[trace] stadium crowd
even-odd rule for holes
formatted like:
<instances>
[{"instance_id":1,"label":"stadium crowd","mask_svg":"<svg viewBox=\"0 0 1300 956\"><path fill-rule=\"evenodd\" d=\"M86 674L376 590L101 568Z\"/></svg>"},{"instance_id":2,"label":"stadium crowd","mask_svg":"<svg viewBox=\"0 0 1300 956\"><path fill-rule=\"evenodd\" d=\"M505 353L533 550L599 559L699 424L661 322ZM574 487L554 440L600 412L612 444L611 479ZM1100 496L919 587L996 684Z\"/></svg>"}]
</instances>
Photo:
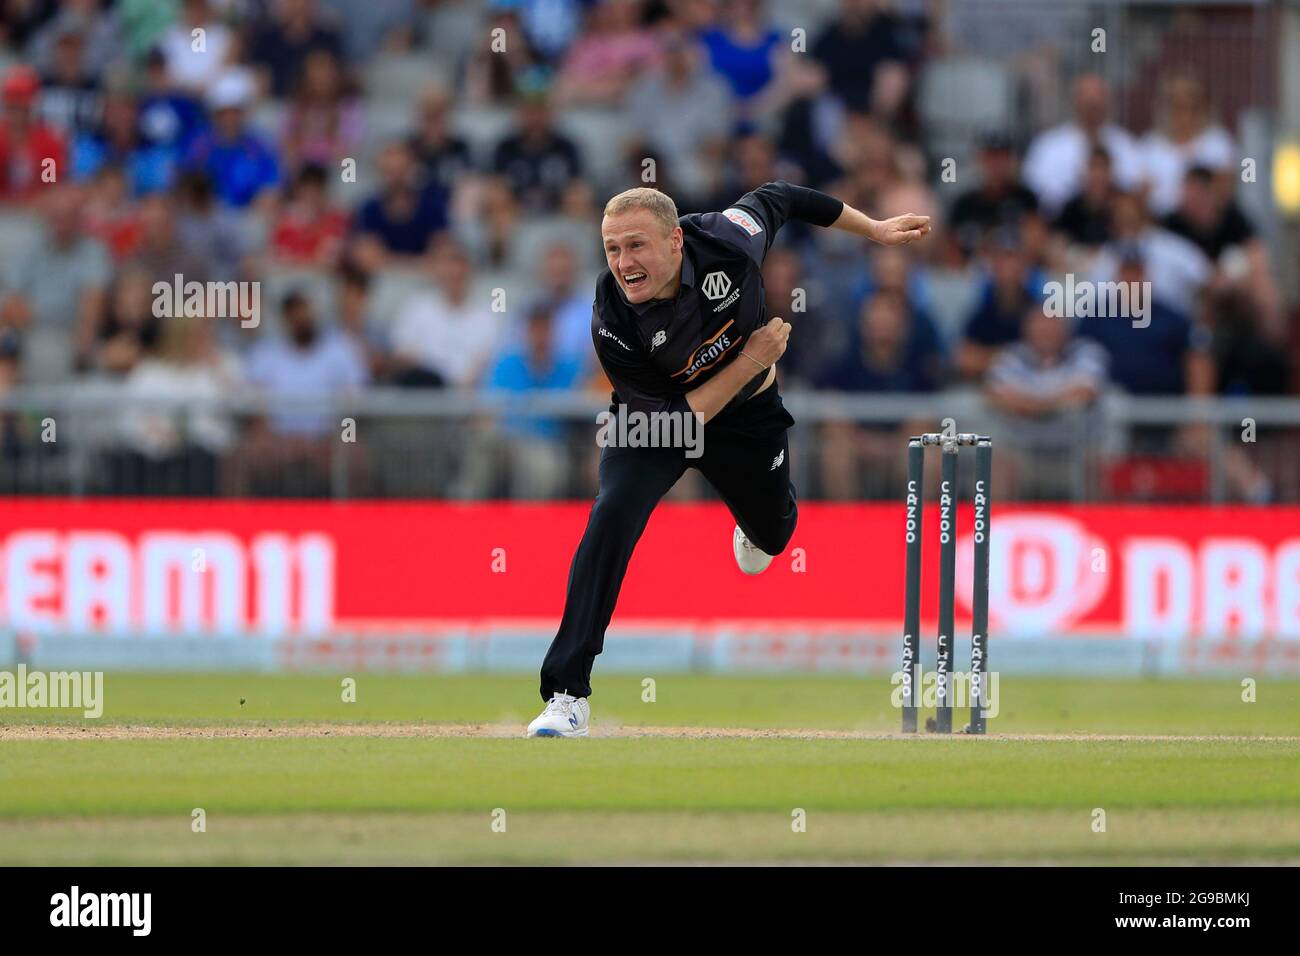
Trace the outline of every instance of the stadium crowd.
<instances>
[{"instance_id":1,"label":"stadium crowd","mask_svg":"<svg viewBox=\"0 0 1300 956\"><path fill-rule=\"evenodd\" d=\"M248 392L267 396L271 413L238 423L217 409L183 418L134 406L119 415L103 455L102 489L114 492L259 493L258 475L326 469L338 427L320 415L274 411L276 397L331 396L379 385L412 389L609 392L589 342L593 281L603 265L598 228L604 198L631 185L652 184L674 196L681 213L725 208L748 189L777 178L815 186L881 218L912 211L936 217L933 239L905 249L874 248L844 233L787 226L764 266L769 311L796 324L780 370L784 388L855 393L977 391L1009 424L1010 444L1042 456L1079 440L1105 390L1144 395L1275 395L1293 390L1293 321L1275 281L1267 246L1237 201L1241 149L1195 70L1164 74L1151 129L1127 129L1114 117L1114 92L1099 73L1077 73L1055 125L968 129L952 155L938 150L919 95L927 68L961 51L936 29L924 3L865 0L770 4L754 0L2 0L0 95L0 394L25 386L119 380L128 394L210 399ZM553 496L584 492L584 465L563 422L520 415L460 430L449 494ZM858 498L864 473L898 470L904 421L884 428L843 422L820 427L815 495ZM199 282L259 282L264 322L157 316L153 284L180 275ZM1068 274L1078 280L1151 282L1147 324L1103 314L1074 321L1044 315L1045 284ZM16 460L39 441L37 422L0 411L0 462ZM1234 473L1240 497L1266 500L1269 477L1243 464ZM1150 430L1153 449L1196 448L1204 434Z\"/></svg>"}]
</instances>

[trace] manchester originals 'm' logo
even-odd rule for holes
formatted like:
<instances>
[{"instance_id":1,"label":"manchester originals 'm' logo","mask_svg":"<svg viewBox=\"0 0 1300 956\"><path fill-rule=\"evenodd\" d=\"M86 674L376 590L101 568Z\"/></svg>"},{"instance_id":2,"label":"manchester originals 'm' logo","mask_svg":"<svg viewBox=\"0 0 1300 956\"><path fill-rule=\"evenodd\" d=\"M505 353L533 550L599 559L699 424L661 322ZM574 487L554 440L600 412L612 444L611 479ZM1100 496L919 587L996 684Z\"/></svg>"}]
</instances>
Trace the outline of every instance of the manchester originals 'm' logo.
<instances>
[{"instance_id":1,"label":"manchester originals 'm' logo","mask_svg":"<svg viewBox=\"0 0 1300 956\"><path fill-rule=\"evenodd\" d=\"M731 288L731 282L728 276L722 271L715 271L707 274L701 286L701 290L708 300L717 300L727 295Z\"/></svg>"}]
</instances>

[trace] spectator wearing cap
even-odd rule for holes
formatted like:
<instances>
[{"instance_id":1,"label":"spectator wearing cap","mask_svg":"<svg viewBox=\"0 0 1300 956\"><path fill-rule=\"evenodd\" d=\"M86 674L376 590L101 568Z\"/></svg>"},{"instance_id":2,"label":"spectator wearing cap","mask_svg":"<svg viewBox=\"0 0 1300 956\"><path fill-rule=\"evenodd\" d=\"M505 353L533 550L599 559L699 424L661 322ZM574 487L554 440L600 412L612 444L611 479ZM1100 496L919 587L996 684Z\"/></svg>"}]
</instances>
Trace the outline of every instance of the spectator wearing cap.
<instances>
[{"instance_id":1,"label":"spectator wearing cap","mask_svg":"<svg viewBox=\"0 0 1300 956\"><path fill-rule=\"evenodd\" d=\"M1092 277L1097 282L1112 282L1120 270L1119 258L1125 249L1136 248L1154 299L1188 316L1195 315L1203 289L1213 277L1213 265L1203 252L1189 240L1151 222L1147 206L1138 193L1117 193L1112 202L1112 241L1101 249L1095 260Z\"/></svg>"},{"instance_id":2,"label":"spectator wearing cap","mask_svg":"<svg viewBox=\"0 0 1300 956\"><path fill-rule=\"evenodd\" d=\"M0 84L0 97L3 101L3 120L0 124L0 200L19 201L33 198L42 186L58 181L58 176L65 168L67 146L60 135L40 121L33 111L33 104L40 85L39 76L28 66L19 66L11 69ZM53 178L46 175L47 169Z\"/></svg>"},{"instance_id":3,"label":"spectator wearing cap","mask_svg":"<svg viewBox=\"0 0 1300 956\"><path fill-rule=\"evenodd\" d=\"M994 133L983 137L978 157L980 176L979 185L960 195L953 206L949 218L952 233L965 257L972 255L979 247L984 234L999 226L1019 227L1025 217L1037 211L1037 197L1019 178L1015 153L1010 138L1004 134Z\"/></svg>"},{"instance_id":4,"label":"spectator wearing cap","mask_svg":"<svg viewBox=\"0 0 1300 956\"><path fill-rule=\"evenodd\" d=\"M1070 319L1045 314L1037 302L1024 310L1021 339L999 352L990 367L984 382L984 395L990 406L1003 417L1010 461L1001 463L997 478L1005 494L1068 497L1073 494L1077 457L1094 438L1096 403L1106 384L1108 357L1104 349L1092 340L1072 337Z\"/></svg>"},{"instance_id":5,"label":"spectator wearing cap","mask_svg":"<svg viewBox=\"0 0 1300 956\"><path fill-rule=\"evenodd\" d=\"M1024 181L1037 195L1040 206L1049 217L1055 216L1069 199L1079 191L1092 150L1099 145L1105 148L1110 157L1113 177L1120 188L1130 190L1140 186L1145 175L1142 152L1133 137L1124 129L1108 120L1108 86L1101 74L1085 73L1076 78L1073 88L1073 118L1067 122L1039 133L1030 143L1023 166Z\"/></svg>"},{"instance_id":6,"label":"spectator wearing cap","mask_svg":"<svg viewBox=\"0 0 1300 956\"><path fill-rule=\"evenodd\" d=\"M979 379L984 376L998 351L1021 338L1021 323L1027 308L1043 301L1043 274L1032 266L1024 249L1019 232L1011 227L994 231L987 244L987 270L975 305L966 321L956 355L958 371L966 378Z\"/></svg>"},{"instance_id":7,"label":"spectator wearing cap","mask_svg":"<svg viewBox=\"0 0 1300 956\"><path fill-rule=\"evenodd\" d=\"M492 311L488 297L472 295L473 270L468 255L460 245L448 236L436 242L426 261L435 288L414 293L401 306L391 327L391 345L398 384L417 386L474 388L479 385L499 347L502 336L502 314Z\"/></svg>"},{"instance_id":8,"label":"spectator wearing cap","mask_svg":"<svg viewBox=\"0 0 1300 956\"><path fill-rule=\"evenodd\" d=\"M349 256L354 263L369 272L385 268L417 268L434 237L447 229L449 196L439 187L423 180L411 148L404 140L394 140L384 148L378 159L380 187L378 192L363 203L355 218Z\"/></svg>"},{"instance_id":9,"label":"spectator wearing cap","mask_svg":"<svg viewBox=\"0 0 1300 956\"><path fill-rule=\"evenodd\" d=\"M199 136L191 146L185 161L187 168L203 171L211 180L215 195L230 206L244 208L256 201L264 191L278 184L280 176L279 161L271 146L247 124L247 112L254 99L255 85L249 73L242 69L233 69L219 76L208 91L207 102L212 115L212 128Z\"/></svg>"},{"instance_id":10,"label":"spectator wearing cap","mask_svg":"<svg viewBox=\"0 0 1300 956\"><path fill-rule=\"evenodd\" d=\"M1 313L11 316L8 324L25 328L24 379L34 384L55 384L66 380L73 370L75 356L84 352L100 320L110 276L110 259L102 244L82 232L86 190L72 183L51 187L42 197L43 228L35 244L10 262Z\"/></svg>"},{"instance_id":11,"label":"spectator wearing cap","mask_svg":"<svg viewBox=\"0 0 1300 956\"><path fill-rule=\"evenodd\" d=\"M564 191L570 181L583 175L583 167L578 150L574 143L554 128L552 111L545 91L536 89L525 92L516 112L517 129L498 143L493 152L492 171L498 176L504 178L526 212L534 214L550 213L557 209Z\"/></svg>"},{"instance_id":12,"label":"spectator wearing cap","mask_svg":"<svg viewBox=\"0 0 1300 956\"><path fill-rule=\"evenodd\" d=\"M944 357L935 343L913 333L908 305L900 294L882 291L863 301L858 322L848 348L829 362L817 377L818 389L849 393L927 393L935 390L942 376ZM821 473L824 495L835 500L851 500L863 495L862 475L899 473L895 449L906 434L918 431L911 422L898 426L859 426L853 422L827 422L820 431Z\"/></svg>"},{"instance_id":13,"label":"spectator wearing cap","mask_svg":"<svg viewBox=\"0 0 1300 956\"><path fill-rule=\"evenodd\" d=\"M559 418L515 412L503 416L496 431L474 435L467 454L466 473L461 477L466 493L485 492L494 471L490 466L494 458L504 459L510 498L543 499L560 496L567 485L571 457L565 445L565 423ZM575 358L559 355L554 339L553 310L548 303L537 303L528 310L519 344L503 353L485 377L484 388L489 391L506 392L517 396L510 406L517 409L520 397L539 390L568 390L577 388L582 378L582 367Z\"/></svg>"},{"instance_id":14,"label":"spectator wearing cap","mask_svg":"<svg viewBox=\"0 0 1300 956\"><path fill-rule=\"evenodd\" d=\"M704 49L681 30L669 29L663 33L664 58L661 67L642 76L630 88L622 106L630 127L640 131L638 138L645 148L666 158L682 190L693 196L706 192L709 173L720 161L729 130L718 119L732 113L732 96L727 83L704 64ZM646 124L644 118L657 115L672 117L672 122Z\"/></svg>"},{"instance_id":15,"label":"spectator wearing cap","mask_svg":"<svg viewBox=\"0 0 1300 956\"><path fill-rule=\"evenodd\" d=\"M42 85L36 104L36 111L42 121L69 140L77 135L94 129L99 123L103 107L103 98L98 77L89 67L84 56L85 40L82 27L74 21L66 21L56 38L50 65L41 75Z\"/></svg>"},{"instance_id":16,"label":"spectator wearing cap","mask_svg":"<svg viewBox=\"0 0 1300 956\"><path fill-rule=\"evenodd\" d=\"M617 106L621 103L629 87L641 74L657 65L663 54L658 37L640 23L642 0L604 0L588 9L586 29L567 50L553 90L555 104L564 107L579 105Z\"/></svg>"},{"instance_id":17,"label":"spectator wearing cap","mask_svg":"<svg viewBox=\"0 0 1300 956\"><path fill-rule=\"evenodd\" d=\"M1238 147L1226 129L1213 121L1207 95L1201 82L1194 74L1179 72L1170 75L1163 81L1159 103L1160 125L1148 133L1141 142L1144 173L1149 192L1148 200L1153 215L1158 218L1173 213L1178 206L1186 173L1193 165L1209 169L1226 181L1230 178L1238 160Z\"/></svg>"},{"instance_id":18,"label":"spectator wearing cap","mask_svg":"<svg viewBox=\"0 0 1300 956\"><path fill-rule=\"evenodd\" d=\"M343 56L343 44L337 29L322 16L313 0L278 0L271 8L271 16L256 27L249 45L249 57L264 75L266 87L272 96L278 99L289 96L300 78L306 74L308 57L323 51L339 61Z\"/></svg>"},{"instance_id":19,"label":"spectator wearing cap","mask_svg":"<svg viewBox=\"0 0 1300 956\"><path fill-rule=\"evenodd\" d=\"M164 32L159 41L159 46L165 59L171 83L176 87L201 95L224 75L238 53L235 35L214 15L209 0L182 0L181 11L175 23ZM195 30L201 31L202 45L196 43Z\"/></svg>"},{"instance_id":20,"label":"spectator wearing cap","mask_svg":"<svg viewBox=\"0 0 1300 956\"><path fill-rule=\"evenodd\" d=\"M359 151L364 135L364 117L360 104L346 92L340 64L334 54L322 49L310 52L304 59L304 71L297 83L284 120L281 142L284 165L294 172L305 162L337 170L341 158L355 155Z\"/></svg>"}]
</instances>

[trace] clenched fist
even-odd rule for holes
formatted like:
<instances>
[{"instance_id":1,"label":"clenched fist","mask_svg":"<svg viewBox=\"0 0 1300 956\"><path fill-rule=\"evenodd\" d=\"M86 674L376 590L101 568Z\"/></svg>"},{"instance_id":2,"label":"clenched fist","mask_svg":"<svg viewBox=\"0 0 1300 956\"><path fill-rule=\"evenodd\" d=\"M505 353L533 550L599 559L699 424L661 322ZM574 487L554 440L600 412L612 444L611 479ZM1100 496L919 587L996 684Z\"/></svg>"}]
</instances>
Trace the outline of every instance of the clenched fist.
<instances>
[{"instance_id":1,"label":"clenched fist","mask_svg":"<svg viewBox=\"0 0 1300 956\"><path fill-rule=\"evenodd\" d=\"M773 317L767 324L752 334L746 342L741 352L750 359L766 368L775 363L784 354L792 326L779 317Z\"/></svg>"},{"instance_id":2,"label":"clenched fist","mask_svg":"<svg viewBox=\"0 0 1300 956\"><path fill-rule=\"evenodd\" d=\"M920 239L929 234L931 227L930 217L912 214L906 214L888 219L874 222L870 238L884 245L897 245L909 243Z\"/></svg>"}]
</instances>

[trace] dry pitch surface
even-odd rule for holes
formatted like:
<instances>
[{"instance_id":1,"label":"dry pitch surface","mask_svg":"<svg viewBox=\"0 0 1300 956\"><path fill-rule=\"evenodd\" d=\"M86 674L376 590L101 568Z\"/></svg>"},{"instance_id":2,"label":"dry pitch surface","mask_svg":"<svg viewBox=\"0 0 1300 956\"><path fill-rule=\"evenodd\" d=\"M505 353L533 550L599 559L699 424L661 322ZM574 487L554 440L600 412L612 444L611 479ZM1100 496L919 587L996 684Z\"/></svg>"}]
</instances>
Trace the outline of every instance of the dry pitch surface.
<instances>
[{"instance_id":1,"label":"dry pitch surface","mask_svg":"<svg viewBox=\"0 0 1300 956\"><path fill-rule=\"evenodd\" d=\"M0 863L873 863L962 862L1107 863L1300 862L1300 683L1259 681L1256 703L1241 701L1239 680L1176 682L1003 680L1000 714L987 738L898 735L887 682L840 678L661 677L649 702L639 680L606 678L597 689L592 737L580 740L523 740L520 735L535 709L531 678L358 677L357 702L343 703L339 677L109 675L104 718L92 722L64 712L0 711ZM194 810L203 810L206 831L194 833Z\"/></svg>"}]
</instances>

